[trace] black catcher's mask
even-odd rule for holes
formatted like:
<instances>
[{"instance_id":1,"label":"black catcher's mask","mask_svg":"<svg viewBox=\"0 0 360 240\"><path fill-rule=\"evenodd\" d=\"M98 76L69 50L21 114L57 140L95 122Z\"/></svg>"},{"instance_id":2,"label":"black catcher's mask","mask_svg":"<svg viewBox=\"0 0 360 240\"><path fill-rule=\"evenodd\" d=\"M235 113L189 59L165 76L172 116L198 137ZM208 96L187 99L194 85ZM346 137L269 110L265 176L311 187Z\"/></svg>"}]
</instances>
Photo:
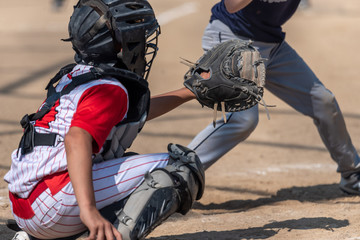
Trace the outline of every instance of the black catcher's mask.
<instances>
[{"instance_id":1,"label":"black catcher's mask","mask_svg":"<svg viewBox=\"0 0 360 240\"><path fill-rule=\"evenodd\" d=\"M70 36L68 40L72 42L73 48L76 52L75 57L75 62L93 65L97 65L103 63L116 67L130 70L147 79L153 60L157 52L158 35L160 34L160 29L153 10L150 4L145 0L80 0L74 8L74 11L70 19L68 28Z\"/></svg>"}]
</instances>

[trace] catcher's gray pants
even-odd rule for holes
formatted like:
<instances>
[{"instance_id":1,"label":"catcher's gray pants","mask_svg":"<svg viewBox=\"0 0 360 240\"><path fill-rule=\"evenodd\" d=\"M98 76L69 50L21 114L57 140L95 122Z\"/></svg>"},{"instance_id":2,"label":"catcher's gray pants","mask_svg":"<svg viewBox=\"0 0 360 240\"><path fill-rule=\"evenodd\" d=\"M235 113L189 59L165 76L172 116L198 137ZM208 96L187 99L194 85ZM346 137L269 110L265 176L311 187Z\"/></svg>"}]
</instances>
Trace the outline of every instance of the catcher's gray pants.
<instances>
[{"instance_id":1,"label":"catcher's gray pants","mask_svg":"<svg viewBox=\"0 0 360 240\"><path fill-rule=\"evenodd\" d=\"M266 62L266 89L303 114L311 117L318 129L319 133L333 160L337 161L338 167L337 171L341 173L344 178L354 172L360 172L360 159L357 152L352 143L346 128L344 120L334 95L327 89L323 85L304 61L284 40L282 43L269 43L254 41L253 46L257 47L261 53L262 57L268 59ZM200 158L205 168L209 167L221 157L239 143L245 140L252 132L256 128L258 121L258 106L245 111L234 113L227 113L227 124L222 120L218 120L215 129L211 123L194 138L188 147L194 149ZM234 35L226 25L216 19L208 25L203 36L203 47L205 51L218 43L235 38L247 39L242 37Z\"/></svg>"}]
</instances>

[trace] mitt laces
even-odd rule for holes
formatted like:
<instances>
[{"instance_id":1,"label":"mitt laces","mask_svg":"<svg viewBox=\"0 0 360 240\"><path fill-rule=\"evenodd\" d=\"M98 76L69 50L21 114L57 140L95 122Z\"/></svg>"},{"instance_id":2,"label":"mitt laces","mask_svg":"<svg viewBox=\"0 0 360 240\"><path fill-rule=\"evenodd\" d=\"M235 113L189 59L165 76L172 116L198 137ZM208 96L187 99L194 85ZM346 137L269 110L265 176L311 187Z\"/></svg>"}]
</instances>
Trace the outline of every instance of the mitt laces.
<instances>
[{"instance_id":1,"label":"mitt laces","mask_svg":"<svg viewBox=\"0 0 360 240\"><path fill-rule=\"evenodd\" d=\"M270 116L268 108L271 107L276 107L276 105L267 105L263 97L259 94L254 93L249 91L249 94L253 95L255 98L255 99L260 105L264 106L268 120L270 120ZM219 103L214 103L213 112L213 126L215 129L216 125L217 115L217 111L219 104ZM220 108L221 110L224 122L225 123L227 123L227 119L225 113L225 102L220 102Z\"/></svg>"},{"instance_id":2,"label":"mitt laces","mask_svg":"<svg viewBox=\"0 0 360 240\"><path fill-rule=\"evenodd\" d=\"M260 94L259 96L260 100L258 99L255 100L261 105L264 106L268 120L270 120L270 116L269 112L268 107L276 107L276 105L267 105L264 99Z\"/></svg>"},{"instance_id":3,"label":"mitt laces","mask_svg":"<svg viewBox=\"0 0 360 240\"><path fill-rule=\"evenodd\" d=\"M218 103L214 103L213 114L213 125L214 129L216 127L217 111L218 107ZM225 102L220 102L221 110L224 122L225 123L227 123L227 119L225 113Z\"/></svg>"},{"instance_id":4,"label":"mitt laces","mask_svg":"<svg viewBox=\"0 0 360 240\"><path fill-rule=\"evenodd\" d=\"M270 116L268 108L271 107L276 107L276 105L267 105L262 95L261 94L257 94L251 91L248 92L248 93L253 96L255 97L255 101L259 104L263 106L264 106L268 120L270 120Z\"/></svg>"}]
</instances>

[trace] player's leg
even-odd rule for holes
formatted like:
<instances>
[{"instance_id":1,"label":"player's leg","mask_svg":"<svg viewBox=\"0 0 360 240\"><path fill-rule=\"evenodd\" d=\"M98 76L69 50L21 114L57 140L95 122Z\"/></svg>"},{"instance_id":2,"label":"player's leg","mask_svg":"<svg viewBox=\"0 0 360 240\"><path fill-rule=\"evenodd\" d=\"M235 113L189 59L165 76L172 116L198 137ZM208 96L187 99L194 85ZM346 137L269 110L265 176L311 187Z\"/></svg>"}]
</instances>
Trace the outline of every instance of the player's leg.
<instances>
[{"instance_id":1,"label":"player's leg","mask_svg":"<svg viewBox=\"0 0 360 240\"><path fill-rule=\"evenodd\" d=\"M336 161L338 165L337 171L345 178L350 176L351 174L360 172L360 159L346 128L345 122L335 97L318 79L312 71L299 55L284 41L269 57L267 69L266 89L270 91L298 111L312 118L326 147L330 153L332 159Z\"/></svg>"},{"instance_id":2,"label":"player's leg","mask_svg":"<svg viewBox=\"0 0 360 240\"><path fill-rule=\"evenodd\" d=\"M224 119L219 119L218 118L215 129L212 123L205 127L191 142L188 147L196 151L205 169L208 168L240 142L245 140L252 132L256 128L258 121L258 108L257 106L241 112L233 113L226 113L227 123L224 123ZM202 40L203 48L205 51L217 44L224 41L237 38L226 25L219 21L215 20L206 27Z\"/></svg>"},{"instance_id":3,"label":"player's leg","mask_svg":"<svg viewBox=\"0 0 360 240\"><path fill-rule=\"evenodd\" d=\"M256 106L250 109L240 112L226 114L227 121L225 124L224 120L219 118L216 122L216 126L214 127L212 122L208 125L199 133L195 136L188 146L196 152L200 159L205 169L209 168L213 164L224 155L239 143L245 140L253 131L256 127L258 122L258 107Z\"/></svg>"},{"instance_id":4,"label":"player's leg","mask_svg":"<svg viewBox=\"0 0 360 240\"><path fill-rule=\"evenodd\" d=\"M206 51L213 47L215 45L219 43L224 42L231 39L237 39L238 37L231 31L229 27L220 21L219 20L215 20L208 24L204 31L202 38L202 47L204 51Z\"/></svg>"},{"instance_id":5,"label":"player's leg","mask_svg":"<svg viewBox=\"0 0 360 240\"><path fill-rule=\"evenodd\" d=\"M138 155L111 160L95 164L93 168L93 174L94 190L97 208L101 209L115 202L127 197L143 182L145 173L150 172L157 168L163 168L167 165L169 158L168 153L158 154ZM32 236L42 239L48 239L68 237L83 232L86 228L82 222L79 215L80 211L76 200L71 182L70 182L56 194L52 194L48 188L42 193L37 198L31 206L36 215L30 219L22 219L14 216L20 228L24 230Z\"/></svg>"},{"instance_id":6,"label":"player's leg","mask_svg":"<svg viewBox=\"0 0 360 240\"><path fill-rule=\"evenodd\" d=\"M204 173L200 162L195 152L179 145L170 144L168 149L170 153L138 155L102 162L93 166L93 178L96 206L100 209L103 216L111 221L117 220L117 226L123 235L123 239L141 239L173 213L178 212L184 214L190 210L193 202L201 197L204 189ZM70 182L57 194L52 195L50 190L46 189L35 201L32 205L36 217L26 220L15 217L19 226L33 237L44 239L65 238L74 240L74 235L81 233L86 230L79 216L80 211L75 198L74 191Z\"/></svg>"},{"instance_id":7,"label":"player's leg","mask_svg":"<svg viewBox=\"0 0 360 240\"><path fill-rule=\"evenodd\" d=\"M258 124L258 106L256 106L247 110L239 112L226 114L227 121L225 124L222 118L218 120L215 129L212 124L210 124L198 134L191 142L188 147L195 150L204 166L205 170L213 164L225 154L238 144L246 139L251 134ZM202 46L205 51L217 44L232 39L241 39L245 41L249 41L249 39L234 34L225 24L218 20L213 20L206 28L202 40ZM268 58L270 54L277 46L276 44L268 43L262 43L257 45L252 45L258 48L263 58ZM266 99L266 93L264 97Z\"/></svg>"},{"instance_id":8,"label":"player's leg","mask_svg":"<svg viewBox=\"0 0 360 240\"><path fill-rule=\"evenodd\" d=\"M204 171L201 163L195 152L190 149L180 145L174 144L169 144L168 149L170 158L168 164L165 168L157 168L145 175L145 181L129 196L123 209L117 215L117 220L114 224L122 234L123 240L133 240L144 239L154 228L160 224L175 212L186 214L190 209L195 200L199 200L202 196L204 189L205 180Z\"/></svg>"}]
</instances>

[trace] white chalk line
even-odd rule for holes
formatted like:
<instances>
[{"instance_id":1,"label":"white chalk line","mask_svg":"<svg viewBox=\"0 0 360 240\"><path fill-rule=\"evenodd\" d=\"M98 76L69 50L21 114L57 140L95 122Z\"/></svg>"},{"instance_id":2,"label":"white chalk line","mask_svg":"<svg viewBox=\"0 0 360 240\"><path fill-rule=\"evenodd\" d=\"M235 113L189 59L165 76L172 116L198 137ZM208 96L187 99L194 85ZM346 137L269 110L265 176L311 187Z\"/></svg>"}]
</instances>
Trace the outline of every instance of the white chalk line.
<instances>
[{"instance_id":1,"label":"white chalk line","mask_svg":"<svg viewBox=\"0 0 360 240\"><path fill-rule=\"evenodd\" d=\"M161 26L165 25L173 21L183 17L191 14L197 12L198 6L199 5L195 2L189 2L168 10L157 15L157 17L156 17L160 25Z\"/></svg>"},{"instance_id":2,"label":"white chalk line","mask_svg":"<svg viewBox=\"0 0 360 240\"><path fill-rule=\"evenodd\" d=\"M244 168L243 171L228 171L223 175L229 175L238 176L259 175L266 176L264 175L275 173L287 173L297 171L306 171L327 172L331 171L335 172L337 167L335 163L322 164L320 163L316 163L314 164L288 164L280 165L265 167L264 168L258 167L251 169Z\"/></svg>"}]
</instances>

